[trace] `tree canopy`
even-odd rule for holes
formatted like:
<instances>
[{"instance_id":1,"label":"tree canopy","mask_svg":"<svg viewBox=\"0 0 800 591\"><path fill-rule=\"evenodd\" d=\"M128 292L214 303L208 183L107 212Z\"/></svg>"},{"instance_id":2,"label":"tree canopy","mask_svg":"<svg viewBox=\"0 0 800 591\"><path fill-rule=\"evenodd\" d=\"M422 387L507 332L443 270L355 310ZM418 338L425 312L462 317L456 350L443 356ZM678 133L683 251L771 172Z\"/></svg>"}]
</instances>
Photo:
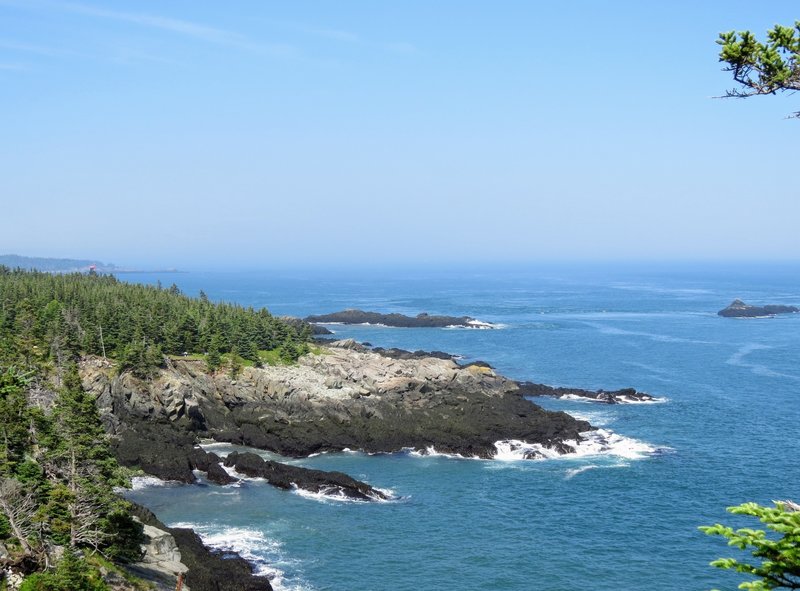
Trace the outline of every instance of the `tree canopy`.
<instances>
[{"instance_id":1,"label":"tree canopy","mask_svg":"<svg viewBox=\"0 0 800 591\"><path fill-rule=\"evenodd\" d=\"M763 43L758 41L753 33L749 31L721 33L717 42L721 46L719 60L727 65L723 70L732 72L734 81L740 85L726 92L725 97L742 98L759 95L767 95L800 90L800 20L792 26L777 25L767 33L767 41ZM790 116L800 118L800 110Z\"/></svg>"},{"instance_id":2,"label":"tree canopy","mask_svg":"<svg viewBox=\"0 0 800 591\"><path fill-rule=\"evenodd\" d=\"M262 362L258 351L275 351L280 359L291 363L306 351L311 329L306 325L293 325L273 316L264 307L257 310L227 303L211 303L207 297L193 298L185 296L175 284L168 288L122 282L110 275L54 274L0 267L0 358L26 369L45 363L61 367L82 353L111 357L117 360L120 371L128 370L144 378L148 377L166 354L179 355L212 353L212 363L221 354L235 353L256 364Z\"/></svg>"},{"instance_id":3,"label":"tree canopy","mask_svg":"<svg viewBox=\"0 0 800 591\"><path fill-rule=\"evenodd\" d=\"M800 506L788 501L776 501L773 507L764 507L752 502L728 508L729 513L755 517L765 524L769 531L747 528L735 529L719 524L699 528L707 534L722 536L728 540L728 545L744 550L751 549L752 556L761 562L747 562L732 558L721 558L711 563L712 566L750 575L755 579L740 584L738 588L753 591L762 591L781 588L790 589L800 589Z\"/></svg>"},{"instance_id":4,"label":"tree canopy","mask_svg":"<svg viewBox=\"0 0 800 591\"><path fill-rule=\"evenodd\" d=\"M260 365L262 351L274 352L268 357L290 363L309 350L310 327L302 324L293 325L272 316L267 310L210 302L204 293L198 298L187 297L174 285L168 288L122 283L110 275L51 274L0 266L0 589L4 588L1 571L10 569L30 576L23 582L24 591L106 590L97 567L89 561L98 554L119 562L139 560L142 526L132 518L129 504L114 493L114 487L126 482L126 474L113 456L109 439L101 424L94 397L83 389L78 366L82 354L115 358L118 371L129 371L143 378L153 374L164 361L164 355L206 354L208 366L219 369L223 355L230 359L231 373L240 371L246 359ZM64 548L63 556L53 570L57 547Z\"/></svg>"}]
</instances>

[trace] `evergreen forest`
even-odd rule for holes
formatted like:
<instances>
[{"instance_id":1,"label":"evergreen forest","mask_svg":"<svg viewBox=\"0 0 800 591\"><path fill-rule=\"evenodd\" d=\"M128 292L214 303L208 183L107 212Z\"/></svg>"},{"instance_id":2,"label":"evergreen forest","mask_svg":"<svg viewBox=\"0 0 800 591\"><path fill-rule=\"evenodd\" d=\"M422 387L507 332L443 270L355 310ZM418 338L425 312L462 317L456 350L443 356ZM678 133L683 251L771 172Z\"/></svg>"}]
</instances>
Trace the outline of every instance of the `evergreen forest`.
<instances>
[{"instance_id":1,"label":"evergreen forest","mask_svg":"<svg viewBox=\"0 0 800 591\"><path fill-rule=\"evenodd\" d=\"M83 390L77 366L82 356L93 355L115 360L118 372L129 371L145 379L153 374L168 355L202 355L212 372L228 362L232 371L244 363L261 364L265 358L273 362L291 363L308 350L310 327L301 323L288 323L263 310L212 302L201 292L199 299L187 297L177 288L124 283L109 275L87 274L51 274L0 266L0 569L0 590L11 572L25 576L22 591L107 590L100 571L139 558L143 527L131 517L129 504L114 493L114 486L125 486L128 474L118 465L100 421L94 398Z\"/></svg>"}]
</instances>

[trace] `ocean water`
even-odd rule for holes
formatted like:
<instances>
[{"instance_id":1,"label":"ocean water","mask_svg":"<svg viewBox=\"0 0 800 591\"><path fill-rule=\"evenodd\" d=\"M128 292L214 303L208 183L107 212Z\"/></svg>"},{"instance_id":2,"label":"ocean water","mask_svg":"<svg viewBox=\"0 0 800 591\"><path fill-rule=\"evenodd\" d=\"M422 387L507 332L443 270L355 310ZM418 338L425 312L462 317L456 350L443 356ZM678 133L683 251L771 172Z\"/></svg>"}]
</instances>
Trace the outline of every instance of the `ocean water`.
<instances>
[{"instance_id":1,"label":"ocean water","mask_svg":"<svg viewBox=\"0 0 800 591\"><path fill-rule=\"evenodd\" d=\"M545 267L485 269L402 269L251 273L197 273L125 276L125 280L176 283L190 295L202 289L213 299L267 307L274 313L302 316L354 307L385 312L463 314L501 325L499 329L397 329L374 326L332 326L340 338L352 337L378 346L445 351L490 362L498 371L515 379L592 389L634 387L665 399L660 404L604 405L579 401L536 399L544 407L569 412L619 436L613 453L534 461L471 460L438 456L327 454L295 461L299 465L344 472L394 493L398 499L383 504L348 503L284 492L252 479L231 487L170 485L144 479L128 496L150 507L167 524L192 525L211 546L239 551L272 577L276 589L394 591L467 589L572 591L734 589L741 578L707 566L716 556L737 556L741 552L699 532L697 526L721 521L735 525L756 525L725 514L725 507L751 500L767 504L773 499L800 498L800 314L754 320L722 319L715 314L737 296L747 302L800 304L800 265L631 267ZM220 444L214 448L221 453L233 448Z\"/></svg>"}]
</instances>

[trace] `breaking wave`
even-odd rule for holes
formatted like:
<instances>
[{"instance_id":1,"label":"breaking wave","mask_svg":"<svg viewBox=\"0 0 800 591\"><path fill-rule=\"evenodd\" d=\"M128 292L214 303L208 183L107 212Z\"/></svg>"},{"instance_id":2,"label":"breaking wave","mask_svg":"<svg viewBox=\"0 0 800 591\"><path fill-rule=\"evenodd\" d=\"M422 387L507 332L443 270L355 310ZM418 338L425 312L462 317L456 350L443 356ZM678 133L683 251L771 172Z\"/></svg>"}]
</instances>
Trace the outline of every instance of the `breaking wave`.
<instances>
[{"instance_id":1,"label":"breaking wave","mask_svg":"<svg viewBox=\"0 0 800 591\"><path fill-rule=\"evenodd\" d=\"M496 453L493 459L505 461L579 458L604 455L616 456L627 459L638 459L658 454L668 450L668 448L660 448L632 438L620 435L604 429L581 433L582 440L565 440L559 449L536 443L533 444L518 440L503 440L495 442ZM573 450L564 452L567 448Z\"/></svg>"},{"instance_id":2,"label":"breaking wave","mask_svg":"<svg viewBox=\"0 0 800 591\"><path fill-rule=\"evenodd\" d=\"M131 478L131 490L141 490L146 488L161 487L170 487L179 486L183 483L176 481L171 481L163 480L154 476L136 476Z\"/></svg>"},{"instance_id":3,"label":"breaking wave","mask_svg":"<svg viewBox=\"0 0 800 591\"><path fill-rule=\"evenodd\" d=\"M331 502L344 503L363 503L380 502L385 503L398 500L395 494L391 489L375 489L386 495L388 498L371 497L371 501L349 497L338 487L333 486L325 487L322 490L315 492L300 488L293 484L292 492L301 497L325 503Z\"/></svg>"},{"instance_id":4,"label":"breaking wave","mask_svg":"<svg viewBox=\"0 0 800 591\"><path fill-rule=\"evenodd\" d=\"M625 396L616 396L615 399L617 404L658 404L667 402L669 398L663 397L654 397L651 399L644 400L633 397ZM568 400L595 403L607 404L607 401L586 396L582 396L573 394L567 394L560 397L561 399Z\"/></svg>"},{"instance_id":5,"label":"breaking wave","mask_svg":"<svg viewBox=\"0 0 800 591\"><path fill-rule=\"evenodd\" d=\"M204 544L213 549L237 554L250 563L254 569L254 574L268 578L272 587L275 591L309 591L313 589L302 581L290 580L282 569L276 567L275 564L291 564L295 562L287 559L282 550L282 543L268 537L261 530L245 527L221 527L215 524L180 522L168 524L174 528L189 528L195 531L200 537Z\"/></svg>"},{"instance_id":6,"label":"breaking wave","mask_svg":"<svg viewBox=\"0 0 800 591\"><path fill-rule=\"evenodd\" d=\"M428 446L423 450L419 450L411 448L406 448L405 450L409 456L416 457L423 457L427 458L432 457L438 457L454 459L481 459L476 456L471 458L460 454L440 452L436 450L434 446Z\"/></svg>"}]
</instances>

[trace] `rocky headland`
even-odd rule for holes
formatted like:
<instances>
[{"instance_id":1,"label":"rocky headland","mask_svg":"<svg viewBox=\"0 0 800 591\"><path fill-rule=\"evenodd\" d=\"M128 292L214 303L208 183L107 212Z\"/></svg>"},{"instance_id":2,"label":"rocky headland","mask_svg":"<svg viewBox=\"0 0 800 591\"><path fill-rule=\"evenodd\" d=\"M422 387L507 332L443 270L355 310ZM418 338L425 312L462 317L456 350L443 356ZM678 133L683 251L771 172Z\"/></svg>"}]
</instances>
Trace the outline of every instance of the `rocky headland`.
<instances>
[{"instance_id":1,"label":"rocky headland","mask_svg":"<svg viewBox=\"0 0 800 591\"><path fill-rule=\"evenodd\" d=\"M568 453L564 441L581 441L581 433L593 429L588 423L561 412L546 411L525 399L526 389L514 381L495 373L487 364L458 365L449 355L369 350L351 340L324 345L319 353L304 355L295 366L245 367L235 380L227 373L209 373L201 361L173 360L152 379L141 380L129 373L117 374L111 363L97 357L85 358L80 366L84 388L95 394L104 425L114 437L116 454L124 465L138 466L159 478L193 482L193 469L207 470L221 461L195 446L202 439L246 445L292 457L348 449L370 452L429 451L490 459L497 453L496 441L519 440ZM309 491L337 483L318 483L318 475L309 475ZM213 470L222 482L226 478L217 469Z\"/></svg>"},{"instance_id":2,"label":"rocky headland","mask_svg":"<svg viewBox=\"0 0 800 591\"><path fill-rule=\"evenodd\" d=\"M742 317L746 318L767 317L773 316L779 314L795 313L800 312L800 308L794 306L782 305L770 305L758 306L746 304L741 299L735 299L730 305L718 312L718 315L724 317Z\"/></svg>"},{"instance_id":3,"label":"rocky headland","mask_svg":"<svg viewBox=\"0 0 800 591\"><path fill-rule=\"evenodd\" d=\"M456 327L479 328L493 328L494 325L466 316L456 317L452 316L430 315L426 313L421 313L414 317L396 313L385 314L354 309L349 309L329 314L308 316L304 320L312 325L323 324L369 324L403 328L435 328Z\"/></svg>"},{"instance_id":4,"label":"rocky headland","mask_svg":"<svg viewBox=\"0 0 800 591\"><path fill-rule=\"evenodd\" d=\"M127 372L119 374L114 364L99 357L83 357L79 370L84 388L95 395L105 429L112 435L114 452L121 464L138 468L161 479L195 483L197 471L205 472L208 481L223 486L243 477L257 477L285 490L298 488L317 494L359 501L379 501L389 498L386 492L339 472L319 471L266 459L252 452L233 451L223 458L197 445L205 441L229 442L257 448L293 458L327 451L358 450L370 453L408 451L456 454L466 457L491 458L516 454L518 458L533 459L574 452L580 443L603 432L563 412L548 412L526 399L532 396L578 396L610 403L653 399L632 389L609 392L559 388L508 379L482 361L462 365L448 353L368 348L350 339L323 344L291 365L243 368L235 378L227 372L209 372L204 362L190 359L169 359L153 378L143 380ZM187 584L193 589L269 589L267 580L254 576L244 560L220 565L221 556L205 548L194 531L168 529L143 510L142 521L174 538L180 565L166 552L144 567L174 572L188 567ZM225 579L234 586L212 587L220 578L215 570L224 566L231 572Z\"/></svg>"}]
</instances>

